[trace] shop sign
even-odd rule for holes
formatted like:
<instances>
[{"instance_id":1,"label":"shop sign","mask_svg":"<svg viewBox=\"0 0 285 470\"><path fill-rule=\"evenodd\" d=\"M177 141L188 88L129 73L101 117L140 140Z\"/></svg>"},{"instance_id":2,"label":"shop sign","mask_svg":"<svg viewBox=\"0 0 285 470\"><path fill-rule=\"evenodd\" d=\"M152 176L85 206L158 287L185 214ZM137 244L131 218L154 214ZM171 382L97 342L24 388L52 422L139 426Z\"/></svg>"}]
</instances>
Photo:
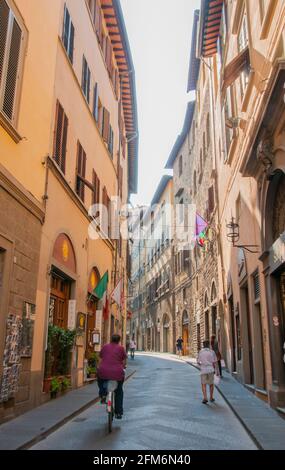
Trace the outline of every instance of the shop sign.
<instances>
[{"instance_id":1,"label":"shop sign","mask_svg":"<svg viewBox=\"0 0 285 470\"><path fill-rule=\"evenodd\" d=\"M93 344L100 344L100 334L98 333L93 333Z\"/></svg>"},{"instance_id":2,"label":"shop sign","mask_svg":"<svg viewBox=\"0 0 285 470\"><path fill-rule=\"evenodd\" d=\"M95 327L97 331L98 330L101 331L102 321L102 310L97 310L96 313Z\"/></svg>"},{"instance_id":3,"label":"shop sign","mask_svg":"<svg viewBox=\"0 0 285 470\"><path fill-rule=\"evenodd\" d=\"M74 330L76 326L76 300L69 300L68 307L68 329L70 330Z\"/></svg>"}]
</instances>

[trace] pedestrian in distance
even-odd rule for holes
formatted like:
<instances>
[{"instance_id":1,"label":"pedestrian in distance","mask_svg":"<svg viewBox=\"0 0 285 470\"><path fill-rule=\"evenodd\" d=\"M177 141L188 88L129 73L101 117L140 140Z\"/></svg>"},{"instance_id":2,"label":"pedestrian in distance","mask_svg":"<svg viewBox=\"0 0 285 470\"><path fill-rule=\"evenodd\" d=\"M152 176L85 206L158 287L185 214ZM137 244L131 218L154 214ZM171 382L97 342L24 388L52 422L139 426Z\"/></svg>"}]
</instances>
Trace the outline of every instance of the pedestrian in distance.
<instances>
[{"instance_id":1,"label":"pedestrian in distance","mask_svg":"<svg viewBox=\"0 0 285 470\"><path fill-rule=\"evenodd\" d=\"M200 367L201 382L203 397L202 404L208 404L207 391L207 384L210 388L210 402L215 402L214 395L214 378L216 367L217 362L217 358L215 352L210 349L210 341L206 339L203 343L203 348L198 355L197 362Z\"/></svg>"},{"instance_id":2,"label":"pedestrian in distance","mask_svg":"<svg viewBox=\"0 0 285 470\"><path fill-rule=\"evenodd\" d=\"M130 348L130 342L129 337L127 337L126 342L126 352L127 356Z\"/></svg>"},{"instance_id":3,"label":"pedestrian in distance","mask_svg":"<svg viewBox=\"0 0 285 470\"><path fill-rule=\"evenodd\" d=\"M183 341L183 340L181 336L177 339L176 344L177 352L179 356L180 358L182 354L183 345L182 347Z\"/></svg>"},{"instance_id":4,"label":"pedestrian in distance","mask_svg":"<svg viewBox=\"0 0 285 470\"><path fill-rule=\"evenodd\" d=\"M222 379L222 368L221 361L222 357L219 349L219 345L217 339L216 340L216 335L212 335L211 338L211 348L215 353L217 358L217 362L219 370L219 375Z\"/></svg>"},{"instance_id":5,"label":"pedestrian in distance","mask_svg":"<svg viewBox=\"0 0 285 470\"><path fill-rule=\"evenodd\" d=\"M136 347L136 341L135 343L134 336L130 342L130 345L131 359L135 360L134 359Z\"/></svg>"}]
</instances>

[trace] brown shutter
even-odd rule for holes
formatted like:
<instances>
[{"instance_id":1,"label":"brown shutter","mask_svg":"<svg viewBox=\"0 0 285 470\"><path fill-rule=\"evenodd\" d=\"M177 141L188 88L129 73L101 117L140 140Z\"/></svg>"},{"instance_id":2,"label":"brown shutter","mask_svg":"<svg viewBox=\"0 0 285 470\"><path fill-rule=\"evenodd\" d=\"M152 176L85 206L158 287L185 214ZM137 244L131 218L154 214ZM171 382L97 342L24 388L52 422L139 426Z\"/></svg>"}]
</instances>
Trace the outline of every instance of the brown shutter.
<instances>
[{"instance_id":1,"label":"brown shutter","mask_svg":"<svg viewBox=\"0 0 285 470\"><path fill-rule=\"evenodd\" d=\"M117 99L119 99L120 93L120 80L118 71L116 69L115 74L115 87L116 95Z\"/></svg>"},{"instance_id":2,"label":"brown shutter","mask_svg":"<svg viewBox=\"0 0 285 470\"><path fill-rule=\"evenodd\" d=\"M9 58L8 65L6 84L4 95L3 110L9 119L13 120L13 116L15 97L16 89L18 74L18 69L19 63L21 42L22 32L18 24L14 18L13 27L11 41Z\"/></svg>"},{"instance_id":3,"label":"brown shutter","mask_svg":"<svg viewBox=\"0 0 285 470\"><path fill-rule=\"evenodd\" d=\"M111 42L109 37L107 37L106 40L106 62L107 68L109 72L110 76L111 75L112 63L112 47Z\"/></svg>"},{"instance_id":4,"label":"brown shutter","mask_svg":"<svg viewBox=\"0 0 285 470\"><path fill-rule=\"evenodd\" d=\"M66 157L67 140L68 124L68 119L64 112L63 108L59 102L57 102L56 113L55 127L54 138L54 142L53 157L58 165L59 165L63 173L65 173Z\"/></svg>"},{"instance_id":5,"label":"brown shutter","mask_svg":"<svg viewBox=\"0 0 285 470\"><path fill-rule=\"evenodd\" d=\"M67 138L68 123L68 119L66 115L64 114L63 132L62 147L61 162L60 167L61 165L61 169L65 174L66 158Z\"/></svg>"},{"instance_id":6,"label":"brown shutter","mask_svg":"<svg viewBox=\"0 0 285 470\"><path fill-rule=\"evenodd\" d=\"M59 102L57 102L56 112L55 131L54 140L54 144L53 157L58 165L60 165L61 157L61 148L62 136L63 128L62 130L63 114L64 114L63 109Z\"/></svg>"},{"instance_id":7,"label":"brown shutter","mask_svg":"<svg viewBox=\"0 0 285 470\"><path fill-rule=\"evenodd\" d=\"M1 82L3 67L5 52L7 37L8 26L9 18L9 13L10 11L6 1L0 1L0 84L1 86Z\"/></svg>"},{"instance_id":8,"label":"brown shutter","mask_svg":"<svg viewBox=\"0 0 285 470\"><path fill-rule=\"evenodd\" d=\"M83 202L84 202L85 192L85 185L84 183L78 176L80 176L85 179L86 173L86 154L80 143L78 141L78 149L77 168L77 187L76 189L77 193Z\"/></svg>"},{"instance_id":9,"label":"brown shutter","mask_svg":"<svg viewBox=\"0 0 285 470\"><path fill-rule=\"evenodd\" d=\"M106 108L103 108L103 127L102 132L104 141L108 144L109 138L110 118L110 114Z\"/></svg>"}]
</instances>

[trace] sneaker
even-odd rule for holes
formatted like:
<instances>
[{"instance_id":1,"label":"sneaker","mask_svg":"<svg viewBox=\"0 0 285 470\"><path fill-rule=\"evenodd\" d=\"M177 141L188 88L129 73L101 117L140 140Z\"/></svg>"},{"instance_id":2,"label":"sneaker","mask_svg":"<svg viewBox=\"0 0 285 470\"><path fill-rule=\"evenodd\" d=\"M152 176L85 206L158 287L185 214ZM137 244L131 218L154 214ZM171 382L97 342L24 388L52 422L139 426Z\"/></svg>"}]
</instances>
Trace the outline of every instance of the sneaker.
<instances>
[{"instance_id":1,"label":"sneaker","mask_svg":"<svg viewBox=\"0 0 285 470\"><path fill-rule=\"evenodd\" d=\"M102 396L104 397L101 397L100 403L102 404L106 404L106 396Z\"/></svg>"},{"instance_id":2,"label":"sneaker","mask_svg":"<svg viewBox=\"0 0 285 470\"><path fill-rule=\"evenodd\" d=\"M115 415L116 419L122 419L122 414L117 414Z\"/></svg>"},{"instance_id":3,"label":"sneaker","mask_svg":"<svg viewBox=\"0 0 285 470\"><path fill-rule=\"evenodd\" d=\"M202 403L205 404L209 403L208 402L208 400L203 399Z\"/></svg>"},{"instance_id":4,"label":"sneaker","mask_svg":"<svg viewBox=\"0 0 285 470\"><path fill-rule=\"evenodd\" d=\"M214 403L212 402L215 402L215 400L216 399L212 398L211 397L210 402Z\"/></svg>"}]
</instances>

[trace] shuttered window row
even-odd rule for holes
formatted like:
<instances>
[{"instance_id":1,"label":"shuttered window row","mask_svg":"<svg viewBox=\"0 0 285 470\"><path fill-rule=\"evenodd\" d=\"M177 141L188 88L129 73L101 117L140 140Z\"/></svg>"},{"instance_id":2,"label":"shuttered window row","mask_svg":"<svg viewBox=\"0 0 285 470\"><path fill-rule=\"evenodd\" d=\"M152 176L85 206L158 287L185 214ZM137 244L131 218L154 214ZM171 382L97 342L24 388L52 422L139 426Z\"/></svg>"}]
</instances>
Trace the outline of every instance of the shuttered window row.
<instances>
[{"instance_id":1,"label":"shuttered window row","mask_svg":"<svg viewBox=\"0 0 285 470\"><path fill-rule=\"evenodd\" d=\"M0 111L15 125L16 109L17 87L20 76L20 67L21 53L23 38L23 32L17 20L9 6L5 0L0 0Z\"/></svg>"},{"instance_id":2,"label":"shuttered window row","mask_svg":"<svg viewBox=\"0 0 285 470\"><path fill-rule=\"evenodd\" d=\"M55 127L54 136L54 140L53 157L63 173L65 173L66 157L67 141L68 123L68 119L61 104L57 101L56 112Z\"/></svg>"},{"instance_id":3,"label":"shuttered window row","mask_svg":"<svg viewBox=\"0 0 285 470\"><path fill-rule=\"evenodd\" d=\"M65 4L64 15L64 21L63 28L62 41L71 63L73 63L74 41L74 36L75 32L73 23L72 23L69 11Z\"/></svg>"}]
</instances>

